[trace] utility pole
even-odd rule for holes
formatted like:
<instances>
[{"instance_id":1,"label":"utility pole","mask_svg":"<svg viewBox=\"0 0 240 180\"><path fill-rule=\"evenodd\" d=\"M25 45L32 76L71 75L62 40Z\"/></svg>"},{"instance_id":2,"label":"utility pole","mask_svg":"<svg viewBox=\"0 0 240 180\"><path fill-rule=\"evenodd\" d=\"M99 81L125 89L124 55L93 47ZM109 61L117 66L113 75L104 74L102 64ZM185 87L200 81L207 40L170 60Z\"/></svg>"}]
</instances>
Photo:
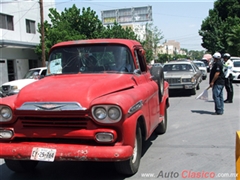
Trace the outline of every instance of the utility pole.
<instances>
[{"instance_id":1,"label":"utility pole","mask_svg":"<svg viewBox=\"0 0 240 180\"><path fill-rule=\"evenodd\" d=\"M41 25L41 41L42 57L42 66L44 67L46 66L45 49L45 37L44 26L44 22L43 7L43 0L39 0L40 7L40 11Z\"/></svg>"}]
</instances>

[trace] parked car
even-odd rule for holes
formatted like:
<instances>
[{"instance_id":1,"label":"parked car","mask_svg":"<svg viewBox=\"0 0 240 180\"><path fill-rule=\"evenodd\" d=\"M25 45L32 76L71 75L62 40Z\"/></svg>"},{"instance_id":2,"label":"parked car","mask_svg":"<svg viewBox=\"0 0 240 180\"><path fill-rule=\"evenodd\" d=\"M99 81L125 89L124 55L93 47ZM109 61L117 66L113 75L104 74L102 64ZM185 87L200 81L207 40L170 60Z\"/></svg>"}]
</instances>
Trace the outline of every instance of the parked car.
<instances>
[{"instance_id":1,"label":"parked car","mask_svg":"<svg viewBox=\"0 0 240 180\"><path fill-rule=\"evenodd\" d=\"M1 87L2 95L3 97L13 95L19 93L20 90L27 85L36 81L45 76L47 72L47 68L45 67L41 67L37 68L34 68L29 70L22 79L12 81L2 84Z\"/></svg>"},{"instance_id":2,"label":"parked car","mask_svg":"<svg viewBox=\"0 0 240 180\"><path fill-rule=\"evenodd\" d=\"M151 66L160 67L164 66L160 63L155 63Z\"/></svg>"},{"instance_id":3,"label":"parked car","mask_svg":"<svg viewBox=\"0 0 240 180\"><path fill-rule=\"evenodd\" d=\"M201 59L201 60L198 61L202 61L205 65L207 68L207 72L210 72L210 68L211 70L210 65L211 60L209 61L205 59Z\"/></svg>"},{"instance_id":4,"label":"parked car","mask_svg":"<svg viewBox=\"0 0 240 180\"><path fill-rule=\"evenodd\" d=\"M171 61L165 64L164 64L163 68L165 80L169 83L169 89L178 89L190 91L191 94L194 95L196 94L196 90L200 89L200 84L202 80L202 73L198 68L192 61L188 60L179 60L177 61Z\"/></svg>"},{"instance_id":5,"label":"parked car","mask_svg":"<svg viewBox=\"0 0 240 180\"><path fill-rule=\"evenodd\" d=\"M197 60L193 61L195 65L199 68L202 73L202 78L204 81L207 77L207 68L205 64L201 61L195 61Z\"/></svg>"},{"instance_id":6,"label":"parked car","mask_svg":"<svg viewBox=\"0 0 240 180\"><path fill-rule=\"evenodd\" d=\"M32 171L39 161L83 161L112 162L120 173L132 175L138 171L142 152L142 142L149 139L153 133L162 134L166 132L167 124L167 109L169 105L168 90L168 83L164 81L163 67L154 67L148 68L145 57L145 51L139 42L126 39L92 39L85 40L62 42L55 45L50 49L47 76L42 79L23 88L17 96L10 96L2 99L0 103L0 131L1 135L0 142L0 158L5 159L6 166L15 172Z\"/></svg>"},{"instance_id":7,"label":"parked car","mask_svg":"<svg viewBox=\"0 0 240 180\"><path fill-rule=\"evenodd\" d=\"M240 81L240 57L238 60L236 59L233 60L233 68L232 69L234 74L232 75L234 76L233 81Z\"/></svg>"},{"instance_id":8,"label":"parked car","mask_svg":"<svg viewBox=\"0 0 240 180\"><path fill-rule=\"evenodd\" d=\"M240 57L236 57L232 56L234 57L230 57L230 60L233 60L231 61L236 60L240 60Z\"/></svg>"}]
</instances>

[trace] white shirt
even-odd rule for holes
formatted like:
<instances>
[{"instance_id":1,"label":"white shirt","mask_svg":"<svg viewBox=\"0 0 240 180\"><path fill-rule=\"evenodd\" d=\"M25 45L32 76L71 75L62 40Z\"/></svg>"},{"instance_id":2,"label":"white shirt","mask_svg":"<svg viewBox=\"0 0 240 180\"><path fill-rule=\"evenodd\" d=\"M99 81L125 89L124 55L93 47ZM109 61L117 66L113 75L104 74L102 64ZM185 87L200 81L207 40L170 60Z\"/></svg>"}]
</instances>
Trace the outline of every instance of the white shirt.
<instances>
[{"instance_id":1,"label":"white shirt","mask_svg":"<svg viewBox=\"0 0 240 180\"><path fill-rule=\"evenodd\" d=\"M233 74L232 67L233 67L233 63L229 58L224 64L224 68L223 69L225 77L226 78L228 78L230 74Z\"/></svg>"}]
</instances>

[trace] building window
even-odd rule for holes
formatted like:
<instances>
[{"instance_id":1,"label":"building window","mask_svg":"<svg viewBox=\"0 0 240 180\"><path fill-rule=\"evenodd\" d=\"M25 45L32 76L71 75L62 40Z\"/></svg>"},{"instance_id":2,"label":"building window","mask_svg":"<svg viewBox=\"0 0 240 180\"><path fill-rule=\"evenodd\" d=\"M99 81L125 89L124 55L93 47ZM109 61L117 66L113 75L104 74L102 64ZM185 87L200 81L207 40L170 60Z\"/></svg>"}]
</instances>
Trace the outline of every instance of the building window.
<instances>
[{"instance_id":1,"label":"building window","mask_svg":"<svg viewBox=\"0 0 240 180\"><path fill-rule=\"evenodd\" d=\"M30 59L29 62L29 69L30 69L34 68L39 67L38 64L38 60L34 60Z\"/></svg>"},{"instance_id":2,"label":"building window","mask_svg":"<svg viewBox=\"0 0 240 180\"><path fill-rule=\"evenodd\" d=\"M13 16L11 16L3 14L0 13L0 27L1 29L14 30L13 27Z\"/></svg>"},{"instance_id":3,"label":"building window","mask_svg":"<svg viewBox=\"0 0 240 180\"><path fill-rule=\"evenodd\" d=\"M27 33L36 34L35 21L29 20L26 19L26 31Z\"/></svg>"}]
</instances>

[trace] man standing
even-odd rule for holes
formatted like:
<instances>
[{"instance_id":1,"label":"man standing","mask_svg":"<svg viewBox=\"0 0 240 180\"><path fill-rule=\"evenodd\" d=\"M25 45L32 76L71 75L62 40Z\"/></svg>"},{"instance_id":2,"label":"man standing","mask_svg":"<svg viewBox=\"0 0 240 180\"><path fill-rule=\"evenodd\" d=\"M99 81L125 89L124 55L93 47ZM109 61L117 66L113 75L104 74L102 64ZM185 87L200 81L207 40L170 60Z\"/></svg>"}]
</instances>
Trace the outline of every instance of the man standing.
<instances>
[{"instance_id":1,"label":"man standing","mask_svg":"<svg viewBox=\"0 0 240 180\"><path fill-rule=\"evenodd\" d=\"M223 91L223 90L225 83L224 75L223 70L223 65L221 61L221 55L219 52L215 52L213 56L214 60L212 68L210 72L210 87L212 87L212 93L215 106L215 115L222 115L224 111Z\"/></svg>"},{"instance_id":2,"label":"man standing","mask_svg":"<svg viewBox=\"0 0 240 180\"><path fill-rule=\"evenodd\" d=\"M233 87L232 83L233 79L232 71L233 63L230 59L230 54L226 53L223 56L224 64L224 68L225 82L225 86L227 93L227 99L223 102L226 103L232 103L233 101Z\"/></svg>"}]
</instances>

